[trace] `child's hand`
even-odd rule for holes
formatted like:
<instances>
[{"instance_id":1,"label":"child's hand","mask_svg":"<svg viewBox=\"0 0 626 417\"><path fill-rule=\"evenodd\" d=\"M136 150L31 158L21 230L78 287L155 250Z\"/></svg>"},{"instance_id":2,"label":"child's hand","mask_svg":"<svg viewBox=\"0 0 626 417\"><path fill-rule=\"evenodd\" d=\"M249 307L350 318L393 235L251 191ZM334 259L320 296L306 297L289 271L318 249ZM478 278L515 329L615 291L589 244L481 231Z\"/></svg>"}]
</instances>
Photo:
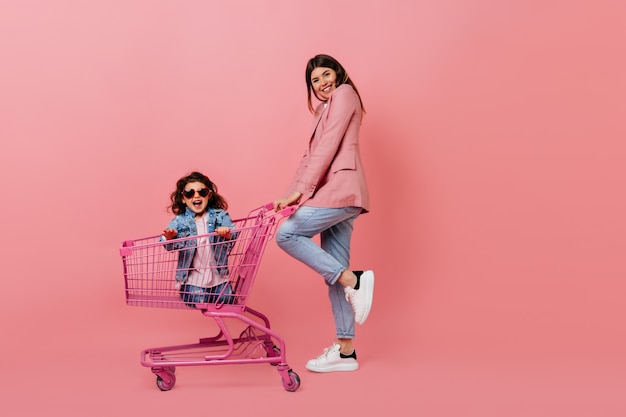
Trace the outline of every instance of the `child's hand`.
<instances>
[{"instance_id":1,"label":"child's hand","mask_svg":"<svg viewBox=\"0 0 626 417\"><path fill-rule=\"evenodd\" d=\"M165 229L163 232L163 236L168 240L170 240L176 237L177 233L177 231L173 229Z\"/></svg>"},{"instance_id":2,"label":"child's hand","mask_svg":"<svg viewBox=\"0 0 626 417\"><path fill-rule=\"evenodd\" d=\"M223 226L221 227L217 227L215 230L215 231L218 235L227 239L229 239L231 236L231 230L229 227Z\"/></svg>"}]
</instances>

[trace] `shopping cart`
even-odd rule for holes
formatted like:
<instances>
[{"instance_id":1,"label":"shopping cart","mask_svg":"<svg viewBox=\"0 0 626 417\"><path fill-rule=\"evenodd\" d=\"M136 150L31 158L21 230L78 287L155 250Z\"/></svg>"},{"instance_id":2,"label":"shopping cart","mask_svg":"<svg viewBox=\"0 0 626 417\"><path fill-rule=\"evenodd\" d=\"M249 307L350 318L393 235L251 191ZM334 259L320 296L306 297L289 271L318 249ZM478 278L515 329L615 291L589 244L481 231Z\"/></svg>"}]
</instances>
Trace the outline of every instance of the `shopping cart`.
<instances>
[{"instance_id":1,"label":"shopping cart","mask_svg":"<svg viewBox=\"0 0 626 417\"><path fill-rule=\"evenodd\" d=\"M295 211L295 207L289 207L278 212L273 212L273 204L269 203L250 212L248 216L234 221L235 226L229 238L220 237L215 233L163 241L159 235L123 242L120 251L124 271L126 302L131 306L196 310L215 321L219 330L215 336L199 339L198 343L145 349L141 354L141 365L151 368L156 377L156 384L163 392L172 389L176 383L175 370L177 366L266 363L276 366L285 390L293 392L300 387L300 377L286 363L286 349L284 340L270 328L269 318L246 305L267 243L273 236L279 221ZM220 292L198 298L196 293L186 293L186 288L177 281L177 274L188 275L193 269L195 274L207 274L228 280ZM238 323L243 329L238 336L231 334L226 326L226 321ZM185 256L196 256L194 263L208 266L183 268ZM203 253L209 261L195 262L199 253Z\"/></svg>"}]
</instances>

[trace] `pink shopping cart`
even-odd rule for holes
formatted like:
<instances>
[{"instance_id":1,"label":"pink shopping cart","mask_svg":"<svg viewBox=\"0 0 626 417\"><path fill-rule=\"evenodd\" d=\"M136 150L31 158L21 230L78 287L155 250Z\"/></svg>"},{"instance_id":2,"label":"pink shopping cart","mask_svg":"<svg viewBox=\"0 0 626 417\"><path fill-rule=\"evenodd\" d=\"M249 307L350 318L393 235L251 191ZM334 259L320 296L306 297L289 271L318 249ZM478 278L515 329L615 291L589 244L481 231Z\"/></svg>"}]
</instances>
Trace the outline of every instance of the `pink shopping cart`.
<instances>
[{"instance_id":1,"label":"pink shopping cart","mask_svg":"<svg viewBox=\"0 0 626 417\"><path fill-rule=\"evenodd\" d=\"M285 390L293 392L300 387L300 377L286 363L286 349L284 340L270 328L269 318L246 305L267 243L273 236L280 220L294 212L296 208L290 207L275 213L271 203L251 211L247 217L234 220L235 227L229 239L218 237L216 233L164 241L158 236L154 236L123 242L120 251L124 271L126 302L131 306L197 310L217 323L218 332L215 336L199 339L198 343L145 349L141 354L141 365L151 368L156 377L156 384L163 392L172 389L176 383L175 370L177 366L266 363L276 366ZM186 275L192 271L199 276L217 276L221 281L228 280L214 292L188 292L188 287L177 280L182 275ZM226 321L238 323L243 329L237 336L230 333L226 326ZM205 257L205 261L197 263L198 253ZM193 264L184 260L189 256L195 257Z\"/></svg>"}]
</instances>

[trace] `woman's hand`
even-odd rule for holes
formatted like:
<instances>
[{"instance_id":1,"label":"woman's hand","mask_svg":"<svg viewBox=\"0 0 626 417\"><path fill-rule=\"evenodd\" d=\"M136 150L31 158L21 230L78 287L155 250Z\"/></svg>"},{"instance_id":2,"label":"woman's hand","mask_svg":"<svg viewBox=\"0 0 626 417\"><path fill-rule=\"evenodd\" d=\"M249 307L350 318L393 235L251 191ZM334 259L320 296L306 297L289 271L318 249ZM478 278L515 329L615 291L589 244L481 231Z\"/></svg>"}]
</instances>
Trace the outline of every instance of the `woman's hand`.
<instances>
[{"instance_id":1,"label":"woman's hand","mask_svg":"<svg viewBox=\"0 0 626 417\"><path fill-rule=\"evenodd\" d=\"M274 208L276 212L285 208L286 207L291 206L297 204L300 200L302 196L301 192L294 191L291 195L287 197L283 197L278 199L273 202Z\"/></svg>"},{"instance_id":2,"label":"woman's hand","mask_svg":"<svg viewBox=\"0 0 626 417\"><path fill-rule=\"evenodd\" d=\"M163 236L168 240L174 239L176 236L178 232L176 230L172 229L165 229L163 232Z\"/></svg>"},{"instance_id":3,"label":"woman's hand","mask_svg":"<svg viewBox=\"0 0 626 417\"><path fill-rule=\"evenodd\" d=\"M218 235L227 239L230 239L231 237L231 230L230 228L225 226L221 226L216 228L215 231Z\"/></svg>"}]
</instances>

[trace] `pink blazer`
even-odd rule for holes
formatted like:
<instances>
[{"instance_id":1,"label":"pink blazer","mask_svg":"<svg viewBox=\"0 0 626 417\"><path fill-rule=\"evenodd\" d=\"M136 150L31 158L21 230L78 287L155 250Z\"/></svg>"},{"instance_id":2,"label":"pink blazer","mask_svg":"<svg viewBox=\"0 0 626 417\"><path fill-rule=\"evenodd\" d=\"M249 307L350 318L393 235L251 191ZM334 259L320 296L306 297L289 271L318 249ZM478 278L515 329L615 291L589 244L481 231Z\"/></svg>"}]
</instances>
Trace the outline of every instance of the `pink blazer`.
<instances>
[{"instance_id":1,"label":"pink blazer","mask_svg":"<svg viewBox=\"0 0 626 417\"><path fill-rule=\"evenodd\" d=\"M363 212L368 212L370 206L368 189L360 155L359 142L359 133L362 116L359 98L350 84L341 84L326 102L319 105L316 111L309 145L297 169L287 194L296 191L302 193L300 204L317 207L334 208L352 206L361 207Z\"/></svg>"}]
</instances>

